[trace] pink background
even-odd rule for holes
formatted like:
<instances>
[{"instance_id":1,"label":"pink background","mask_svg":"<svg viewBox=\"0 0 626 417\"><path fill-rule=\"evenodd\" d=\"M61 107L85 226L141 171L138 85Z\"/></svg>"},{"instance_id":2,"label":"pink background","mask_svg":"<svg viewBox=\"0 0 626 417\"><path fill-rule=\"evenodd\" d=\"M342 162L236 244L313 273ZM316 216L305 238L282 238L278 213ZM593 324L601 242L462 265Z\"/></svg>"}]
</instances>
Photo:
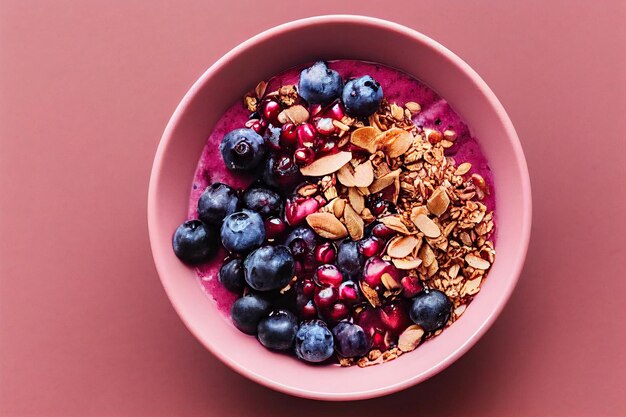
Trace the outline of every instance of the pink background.
<instances>
[{"instance_id":1,"label":"pink background","mask_svg":"<svg viewBox=\"0 0 626 417\"><path fill-rule=\"evenodd\" d=\"M263 2L159 1L61 2L0 0L0 414L4 416L210 416L391 416L395 415L626 416L624 295L626 276L626 117L625 1L526 1L505 6L498 1L444 2L437 0L383 2L358 0L337 2L279 0L270 7ZM222 54L257 32L292 19L324 13L358 13L390 19L422 31L456 52L480 73L506 107L525 148L534 192L534 228L526 266L516 292L496 324L469 353L441 374L416 387L388 397L356 403L324 403L288 397L255 384L227 369L192 337L175 314L157 278L149 250L146 220L147 186L152 159L167 119L192 82Z\"/></svg>"}]
</instances>

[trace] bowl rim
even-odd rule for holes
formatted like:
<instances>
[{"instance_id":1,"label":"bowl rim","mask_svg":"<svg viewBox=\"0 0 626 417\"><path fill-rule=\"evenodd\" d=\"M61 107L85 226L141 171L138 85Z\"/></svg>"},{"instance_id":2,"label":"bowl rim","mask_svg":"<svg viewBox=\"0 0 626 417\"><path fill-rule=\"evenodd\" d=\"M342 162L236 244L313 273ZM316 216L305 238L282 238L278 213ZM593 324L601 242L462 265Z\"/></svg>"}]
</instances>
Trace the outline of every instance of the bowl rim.
<instances>
[{"instance_id":1,"label":"bowl rim","mask_svg":"<svg viewBox=\"0 0 626 417\"><path fill-rule=\"evenodd\" d=\"M332 14L304 18L277 25L258 34L237 45L211 65L193 84L181 100L168 122L160 140L154 159L149 182L147 211L149 238L154 261L160 280L170 301L181 320L198 341L222 362L238 373L258 383L274 390L304 398L337 401L366 399L390 394L407 388L425 380L448 367L470 349L492 325L507 303L519 280L527 254L530 238L532 218L532 200L530 179L526 162L519 138L507 113L503 106L483 79L464 61L454 53L436 41L418 31L397 23L369 16L346 14ZM232 59L250 48L284 32L300 29L316 25L322 23L342 23L366 25L407 36L425 45L446 58L448 62L466 74L495 111L506 132L506 137L511 143L519 169L518 174L521 180L522 207L522 233L519 237L520 251L511 268L513 276L508 285L479 327L467 338L465 342L439 363L434 365L426 371L395 383L362 391L347 393L328 393L296 388L274 381L243 366L215 347L188 319L184 306L175 300L168 285L163 278L167 270L164 263L156 255L156 225L157 221L153 215L157 202L157 189L159 185L163 161L172 133L192 99L208 80Z\"/></svg>"}]
</instances>

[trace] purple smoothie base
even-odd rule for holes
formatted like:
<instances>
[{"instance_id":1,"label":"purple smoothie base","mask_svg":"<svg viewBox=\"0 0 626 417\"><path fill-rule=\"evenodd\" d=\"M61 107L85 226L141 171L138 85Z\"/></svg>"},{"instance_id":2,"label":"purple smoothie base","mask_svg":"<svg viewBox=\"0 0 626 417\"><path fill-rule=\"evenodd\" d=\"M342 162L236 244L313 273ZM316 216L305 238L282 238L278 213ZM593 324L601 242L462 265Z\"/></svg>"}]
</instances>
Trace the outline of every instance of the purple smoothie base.
<instances>
[{"instance_id":1,"label":"purple smoothie base","mask_svg":"<svg viewBox=\"0 0 626 417\"><path fill-rule=\"evenodd\" d=\"M483 201L489 211L495 210L495 199L492 173L476 139L472 137L467 126L444 99L424 84L401 71L379 64L349 60L330 62L329 66L341 74L344 80L369 74L382 85L385 98L391 103L396 102L399 106L410 101L419 103L423 109L412 119L418 126L440 130L450 129L458 133L454 146L446 151L446 155L454 158L457 165L466 161L472 164L471 173L478 173L485 179L490 191ZM237 100L218 121L203 150L195 173L189 201L188 219L197 219L197 202L204 189L211 183L222 182L235 188L244 189L258 177L258 172L248 176L237 174L227 170L217 149L224 135L231 130L242 127L248 119L249 112L242 104L242 100ZM223 287L217 278L218 273L227 252L221 247L213 260L196 268L197 274L204 289L215 301L219 310L229 317L231 305L239 296L230 292ZM297 84L300 71L308 65L303 65L288 70L270 79L268 83L267 92L276 90L282 85Z\"/></svg>"}]
</instances>

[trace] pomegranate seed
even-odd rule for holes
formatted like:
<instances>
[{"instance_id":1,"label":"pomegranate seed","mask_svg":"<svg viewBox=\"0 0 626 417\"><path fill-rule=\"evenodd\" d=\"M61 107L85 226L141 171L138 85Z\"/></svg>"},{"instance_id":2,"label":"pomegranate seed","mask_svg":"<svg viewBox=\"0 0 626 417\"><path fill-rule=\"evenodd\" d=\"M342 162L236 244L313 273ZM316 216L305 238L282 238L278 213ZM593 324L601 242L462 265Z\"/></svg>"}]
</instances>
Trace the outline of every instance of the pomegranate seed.
<instances>
[{"instance_id":1,"label":"pomegranate seed","mask_svg":"<svg viewBox=\"0 0 626 417\"><path fill-rule=\"evenodd\" d=\"M356 283L352 281L346 281L341 283L338 290L339 292L339 299L351 305L358 301L359 297L359 291Z\"/></svg>"},{"instance_id":2,"label":"pomegranate seed","mask_svg":"<svg viewBox=\"0 0 626 417\"><path fill-rule=\"evenodd\" d=\"M374 236L367 238L362 240L358 242L358 249L364 256L368 258L376 256L381 254L384 247L384 242L380 239Z\"/></svg>"},{"instance_id":3,"label":"pomegranate seed","mask_svg":"<svg viewBox=\"0 0 626 417\"><path fill-rule=\"evenodd\" d=\"M345 115L345 112L343 106L340 101L337 100L328 107L323 113L324 117L328 117L337 120L342 120Z\"/></svg>"},{"instance_id":4,"label":"pomegranate seed","mask_svg":"<svg viewBox=\"0 0 626 417\"><path fill-rule=\"evenodd\" d=\"M315 277L318 284L324 286L326 285L334 287L338 287L343 281L343 277L337 266L330 264L324 264L317 268Z\"/></svg>"},{"instance_id":5,"label":"pomegranate seed","mask_svg":"<svg viewBox=\"0 0 626 417\"><path fill-rule=\"evenodd\" d=\"M364 267L363 277L363 281L373 288L377 288L381 285L381 281L383 274L389 274L393 278L399 281L400 277L399 276L400 274L398 270L394 265L387 261L385 261L379 257L372 257L367 260Z\"/></svg>"},{"instance_id":6,"label":"pomegranate seed","mask_svg":"<svg viewBox=\"0 0 626 417\"><path fill-rule=\"evenodd\" d=\"M297 131L297 126L291 123L284 124L281 129L280 142L281 146L288 148L296 148L298 140Z\"/></svg>"},{"instance_id":7,"label":"pomegranate seed","mask_svg":"<svg viewBox=\"0 0 626 417\"><path fill-rule=\"evenodd\" d=\"M318 141L317 145L318 147L319 152L323 154L327 154L332 153L338 149L337 142L331 139L326 139L324 140Z\"/></svg>"},{"instance_id":8,"label":"pomegranate seed","mask_svg":"<svg viewBox=\"0 0 626 417\"><path fill-rule=\"evenodd\" d=\"M302 319L309 320L317 318L317 309L313 301L311 300L301 307L300 312Z\"/></svg>"},{"instance_id":9,"label":"pomegranate seed","mask_svg":"<svg viewBox=\"0 0 626 417\"><path fill-rule=\"evenodd\" d=\"M403 331L411 324L406 303L395 302L382 307L381 318L387 330L398 336Z\"/></svg>"},{"instance_id":10,"label":"pomegranate seed","mask_svg":"<svg viewBox=\"0 0 626 417\"><path fill-rule=\"evenodd\" d=\"M279 103L273 100L266 100L262 106L262 110L261 114L265 120L275 125L279 125L278 116L282 109Z\"/></svg>"},{"instance_id":11,"label":"pomegranate seed","mask_svg":"<svg viewBox=\"0 0 626 417\"><path fill-rule=\"evenodd\" d=\"M381 223L378 224L373 227L372 231L373 235L377 237L386 239L396 235L396 232L385 225Z\"/></svg>"},{"instance_id":12,"label":"pomegranate seed","mask_svg":"<svg viewBox=\"0 0 626 417\"><path fill-rule=\"evenodd\" d=\"M303 147L297 149L294 153L294 158L297 164L302 166L303 165L307 165L311 163L315 160L315 153L313 149L309 147Z\"/></svg>"},{"instance_id":13,"label":"pomegranate seed","mask_svg":"<svg viewBox=\"0 0 626 417\"><path fill-rule=\"evenodd\" d=\"M335 245L331 242L327 242L320 245L316 247L315 251L315 255L316 261L322 264L329 264L335 262L337 250Z\"/></svg>"},{"instance_id":14,"label":"pomegranate seed","mask_svg":"<svg viewBox=\"0 0 626 417\"><path fill-rule=\"evenodd\" d=\"M302 283L302 291L304 295L310 298L311 298L315 295L314 294L316 287L315 283L311 280L309 279L305 279Z\"/></svg>"},{"instance_id":15,"label":"pomegranate seed","mask_svg":"<svg viewBox=\"0 0 626 417\"><path fill-rule=\"evenodd\" d=\"M308 215L317 211L320 206L319 202L316 199L298 196L294 196L287 199L285 205L285 221L291 226L295 226L301 223Z\"/></svg>"},{"instance_id":16,"label":"pomegranate seed","mask_svg":"<svg viewBox=\"0 0 626 417\"><path fill-rule=\"evenodd\" d=\"M318 118L314 120L315 128L321 135L327 136L333 134L335 131L335 127L331 118L326 117L322 118Z\"/></svg>"},{"instance_id":17,"label":"pomegranate seed","mask_svg":"<svg viewBox=\"0 0 626 417\"><path fill-rule=\"evenodd\" d=\"M315 144L316 132L312 124L306 123L297 127L297 134L299 145L302 147L314 147Z\"/></svg>"},{"instance_id":18,"label":"pomegranate seed","mask_svg":"<svg viewBox=\"0 0 626 417\"><path fill-rule=\"evenodd\" d=\"M328 312L328 316L332 321L338 322L348 317L349 311L348 307L344 304L340 302L335 302L332 306Z\"/></svg>"},{"instance_id":19,"label":"pomegranate seed","mask_svg":"<svg viewBox=\"0 0 626 417\"><path fill-rule=\"evenodd\" d=\"M401 279L401 284L403 288L403 296L407 298L411 298L422 292L424 288L420 280L416 277L407 276Z\"/></svg>"},{"instance_id":20,"label":"pomegranate seed","mask_svg":"<svg viewBox=\"0 0 626 417\"><path fill-rule=\"evenodd\" d=\"M283 220L279 218L274 217L270 217L265 220L265 224L266 238L269 240L274 240L282 236L286 230L286 226Z\"/></svg>"},{"instance_id":21,"label":"pomegranate seed","mask_svg":"<svg viewBox=\"0 0 626 417\"><path fill-rule=\"evenodd\" d=\"M395 206L390 202L386 200L377 200L371 205L370 209L373 215L379 217L384 214L395 212Z\"/></svg>"},{"instance_id":22,"label":"pomegranate seed","mask_svg":"<svg viewBox=\"0 0 626 417\"><path fill-rule=\"evenodd\" d=\"M314 104L310 106L309 111L311 116L315 116L320 113L321 110L323 109L321 105L319 104Z\"/></svg>"},{"instance_id":23,"label":"pomegranate seed","mask_svg":"<svg viewBox=\"0 0 626 417\"><path fill-rule=\"evenodd\" d=\"M385 342L385 338L382 332L378 331L376 331L372 337L372 347L380 350L384 351L388 348Z\"/></svg>"},{"instance_id":24,"label":"pomegranate seed","mask_svg":"<svg viewBox=\"0 0 626 417\"><path fill-rule=\"evenodd\" d=\"M336 288L328 286L330 287L324 287L318 290L314 296L314 300L317 307L322 308L327 308L337 301L338 297L338 292Z\"/></svg>"}]
</instances>

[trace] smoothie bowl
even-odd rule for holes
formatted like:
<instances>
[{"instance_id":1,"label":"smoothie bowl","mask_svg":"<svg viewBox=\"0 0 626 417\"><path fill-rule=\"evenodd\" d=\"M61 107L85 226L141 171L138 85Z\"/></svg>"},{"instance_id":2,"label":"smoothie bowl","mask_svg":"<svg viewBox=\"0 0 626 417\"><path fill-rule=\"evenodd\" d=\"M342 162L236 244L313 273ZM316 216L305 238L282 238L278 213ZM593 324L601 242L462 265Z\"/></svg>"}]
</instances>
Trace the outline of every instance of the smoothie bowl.
<instances>
[{"instance_id":1,"label":"smoothie bowl","mask_svg":"<svg viewBox=\"0 0 626 417\"><path fill-rule=\"evenodd\" d=\"M180 104L167 127L157 151L150 186L148 211L151 243L157 269L167 293L185 324L209 350L238 372L272 388L303 397L334 400L369 398L393 392L433 376L463 354L487 329L507 301L521 271L529 238L531 207L528 174L519 142L505 111L482 80L454 54L423 35L392 23L358 16L325 16L285 24L256 36L224 56L197 81Z\"/></svg>"}]
</instances>

